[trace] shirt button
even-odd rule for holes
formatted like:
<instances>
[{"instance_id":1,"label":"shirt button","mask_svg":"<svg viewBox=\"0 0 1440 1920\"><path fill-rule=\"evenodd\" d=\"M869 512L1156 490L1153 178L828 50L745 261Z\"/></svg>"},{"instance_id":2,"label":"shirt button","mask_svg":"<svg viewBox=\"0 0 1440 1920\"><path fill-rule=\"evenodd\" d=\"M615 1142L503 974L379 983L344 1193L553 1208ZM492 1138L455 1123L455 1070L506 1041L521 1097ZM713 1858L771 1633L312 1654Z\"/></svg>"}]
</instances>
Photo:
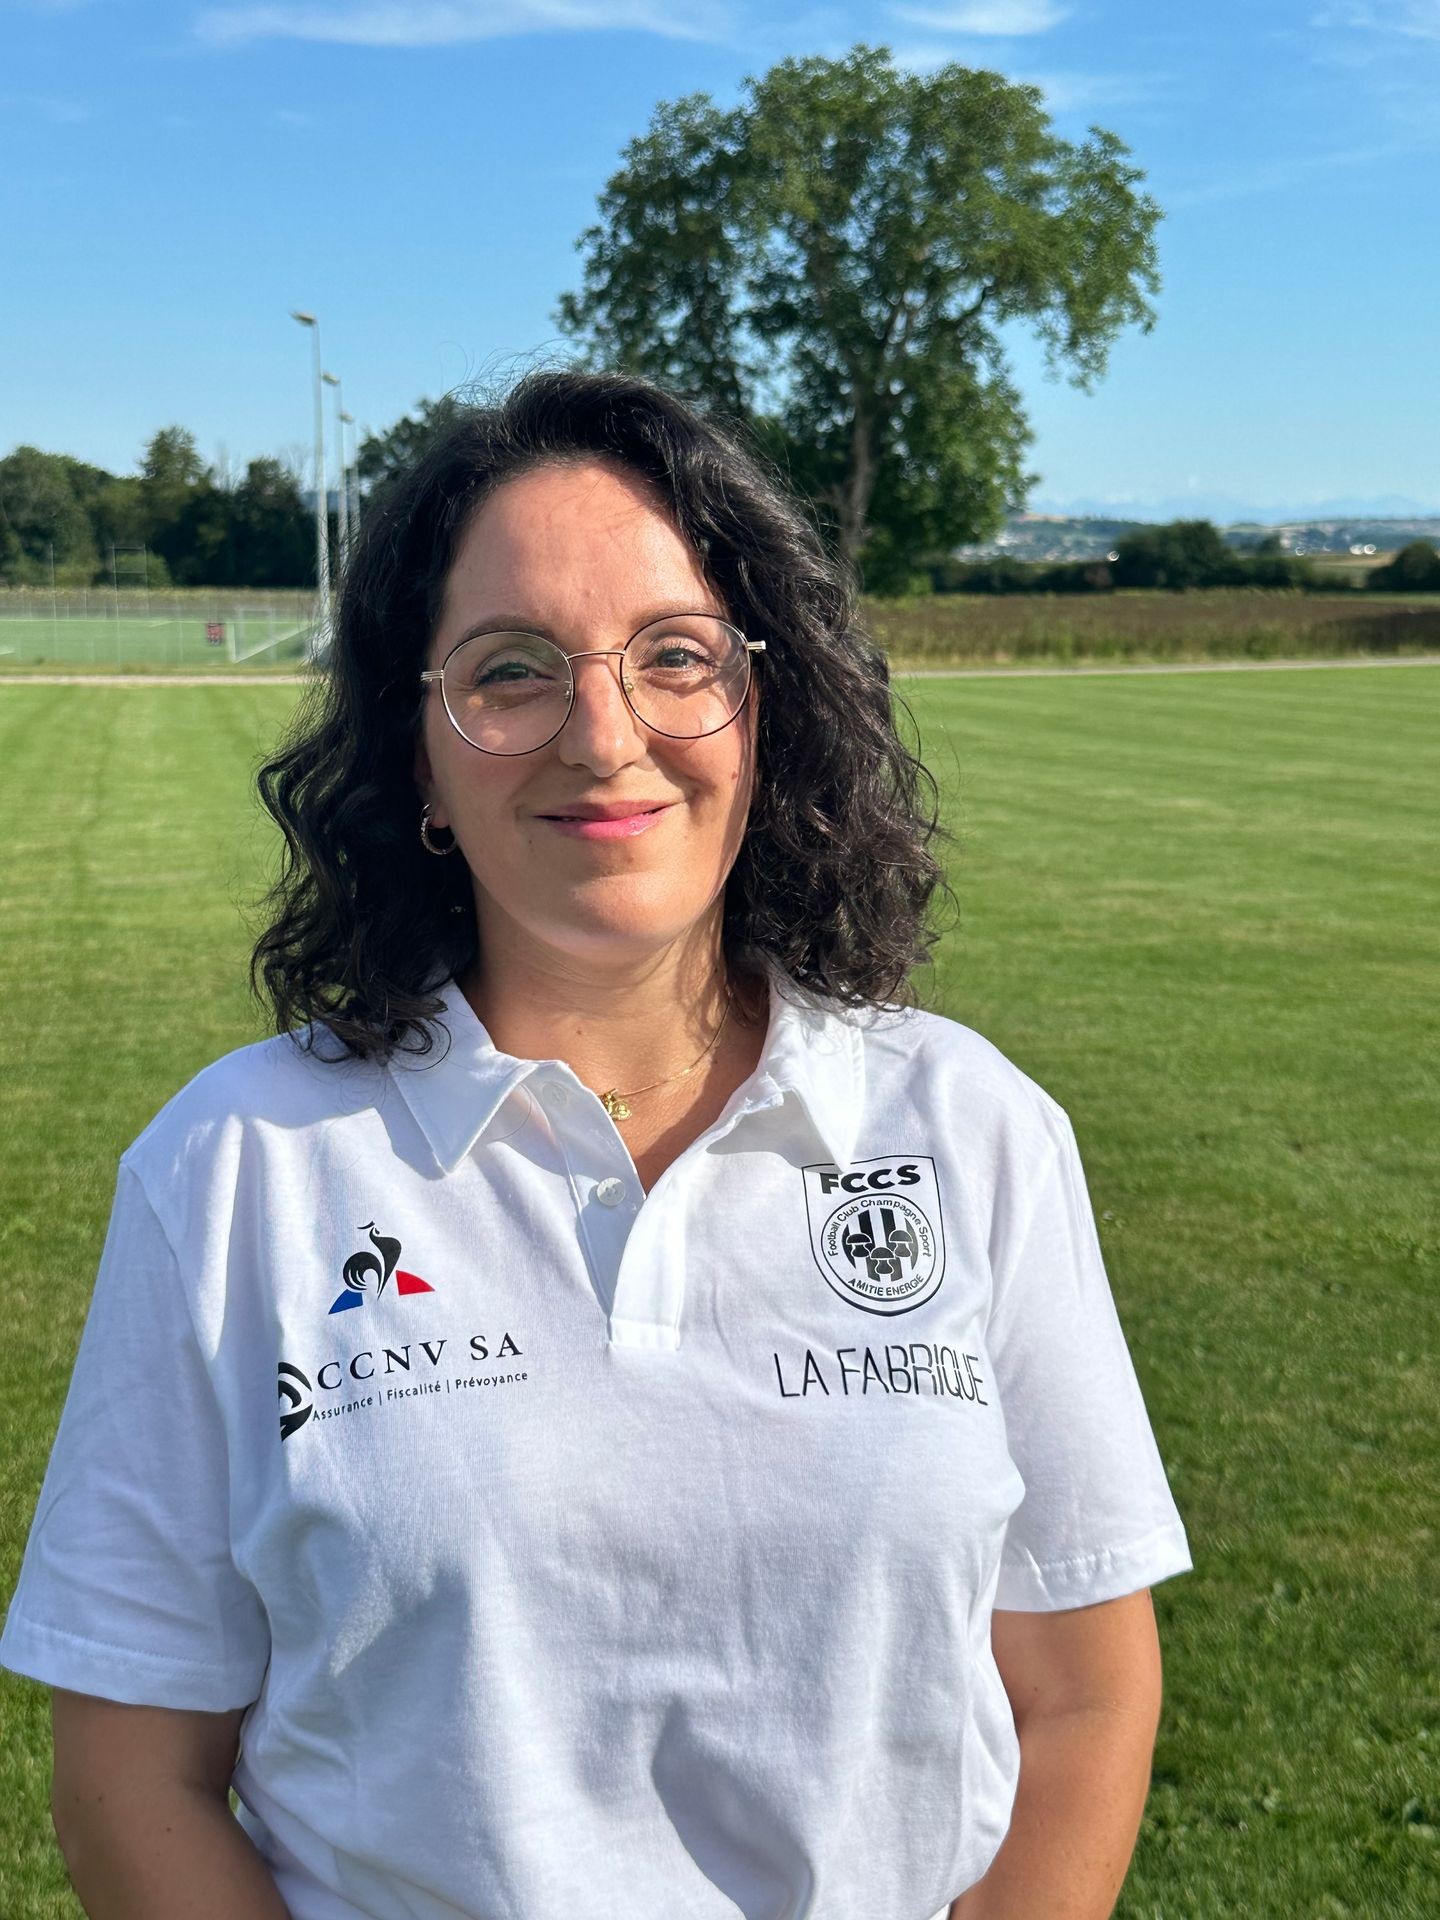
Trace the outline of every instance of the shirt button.
<instances>
[{"instance_id":1,"label":"shirt button","mask_svg":"<svg viewBox=\"0 0 1440 1920\"><path fill-rule=\"evenodd\" d=\"M626 1196L626 1186L622 1179L612 1176L600 1181L595 1190L595 1197L603 1206L614 1207L622 1203Z\"/></svg>"},{"instance_id":2,"label":"shirt button","mask_svg":"<svg viewBox=\"0 0 1440 1920\"><path fill-rule=\"evenodd\" d=\"M569 1088L562 1083L556 1082L549 1084L546 1089L546 1096L549 1104L556 1108L563 1108L569 1105L571 1097Z\"/></svg>"}]
</instances>

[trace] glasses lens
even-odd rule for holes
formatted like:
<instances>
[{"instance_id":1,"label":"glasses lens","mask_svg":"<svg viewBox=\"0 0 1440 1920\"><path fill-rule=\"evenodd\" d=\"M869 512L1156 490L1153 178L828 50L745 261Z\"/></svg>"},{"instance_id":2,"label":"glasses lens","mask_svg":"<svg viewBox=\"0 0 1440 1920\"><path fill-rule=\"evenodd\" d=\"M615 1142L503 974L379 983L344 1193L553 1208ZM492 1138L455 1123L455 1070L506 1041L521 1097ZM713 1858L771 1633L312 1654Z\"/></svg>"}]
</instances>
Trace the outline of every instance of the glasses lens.
<instances>
[{"instance_id":1,"label":"glasses lens","mask_svg":"<svg viewBox=\"0 0 1440 1920\"><path fill-rule=\"evenodd\" d=\"M443 690L446 707L459 731L476 746L493 754L529 752L549 742L562 728L572 704L572 668L563 650L543 638L523 633L499 632L472 637L455 650L444 664ZM750 678L749 655L739 631L717 617L701 614L666 617L634 635L620 662L625 688L637 716L648 726L673 738L697 738L723 727L743 705Z\"/></svg>"},{"instance_id":2,"label":"glasses lens","mask_svg":"<svg viewBox=\"0 0 1440 1920\"><path fill-rule=\"evenodd\" d=\"M530 751L548 741L561 727L569 710L570 668L561 649L537 636L513 633L489 633L467 640L448 657L444 669L443 690L446 706L457 728L478 748L500 754Z\"/></svg>"},{"instance_id":3,"label":"glasses lens","mask_svg":"<svg viewBox=\"0 0 1440 1920\"><path fill-rule=\"evenodd\" d=\"M737 630L719 618L705 615L671 616L641 631L628 645L624 667L630 699L639 717L653 729L676 738L697 738L723 727L742 706L749 682L749 655Z\"/></svg>"}]
</instances>

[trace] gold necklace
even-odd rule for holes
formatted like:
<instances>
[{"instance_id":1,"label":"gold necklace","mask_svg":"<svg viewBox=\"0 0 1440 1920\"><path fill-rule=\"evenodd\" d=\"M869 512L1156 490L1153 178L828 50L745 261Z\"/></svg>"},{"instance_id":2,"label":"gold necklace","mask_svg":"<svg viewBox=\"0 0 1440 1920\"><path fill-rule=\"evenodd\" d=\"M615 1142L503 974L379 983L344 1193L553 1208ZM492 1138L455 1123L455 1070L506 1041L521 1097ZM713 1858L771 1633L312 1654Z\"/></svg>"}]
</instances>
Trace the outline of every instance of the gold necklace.
<instances>
[{"instance_id":1,"label":"gold necklace","mask_svg":"<svg viewBox=\"0 0 1440 1920\"><path fill-rule=\"evenodd\" d=\"M727 992L727 1006L712 1038L700 1056L687 1067L675 1074L624 1094L614 1087L599 1096L609 1117L618 1122L632 1117L632 1111L627 1101L635 1095L686 1076L695 1070L715 1047L728 1019L733 1002Z\"/></svg>"}]
</instances>

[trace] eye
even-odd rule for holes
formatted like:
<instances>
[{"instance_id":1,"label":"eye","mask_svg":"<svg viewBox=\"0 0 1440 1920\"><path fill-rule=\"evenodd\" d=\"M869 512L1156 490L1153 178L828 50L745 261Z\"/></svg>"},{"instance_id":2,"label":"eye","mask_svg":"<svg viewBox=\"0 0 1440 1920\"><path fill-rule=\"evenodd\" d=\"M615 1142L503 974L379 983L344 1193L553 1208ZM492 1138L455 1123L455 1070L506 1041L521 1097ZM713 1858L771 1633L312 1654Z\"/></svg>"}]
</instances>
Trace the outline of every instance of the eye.
<instances>
[{"instance_id":1,"label":"eye","mask_svg":"<svg viewBox=\"0 0 1440 1920\"><path fill-rule=\"evenodd\" d=\"M493 693L532 688L541 690L563 676L563 658L545 641L526 635L485 634L475 637L455 652L449 669L458 690Z\"/></svg>"},{"instance_id":2,"label":"eye","mask_svg":"<svg viewBox=\"0 0 1440 1920\"><path fill-rule=\"evenodd\" d=\"M644 672L682 673L712 672L716 669L721 642L703 634L672 631L648 637L637 649L637 663Z\"/></svg>"},{"instance_id":3,"label":"eye","mask_svg":"<svg viewBox=\"0 0 1440 1920\"><path fill-rule=\"evenodd\" d=\"M508 658L483 663L474 674L474 685L485 685L509 683L526 676L533 675L537 670L534 662L516 658Z\"/></svg>"}]
</instances>

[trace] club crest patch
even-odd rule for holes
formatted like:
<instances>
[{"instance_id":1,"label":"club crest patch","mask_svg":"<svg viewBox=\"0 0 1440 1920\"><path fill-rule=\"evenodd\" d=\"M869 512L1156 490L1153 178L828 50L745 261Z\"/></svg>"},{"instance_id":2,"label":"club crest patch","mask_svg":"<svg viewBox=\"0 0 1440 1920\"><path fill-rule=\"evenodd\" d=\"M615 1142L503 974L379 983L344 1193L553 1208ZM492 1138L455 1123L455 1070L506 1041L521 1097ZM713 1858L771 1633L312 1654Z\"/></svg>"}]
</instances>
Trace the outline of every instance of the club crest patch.
<instances>
[{"instance_id":1,"label":"club crest patch","mask_svg":"<svg viewBox=\"0 0 1440 1920\"><path fill-rule=\"evenodd\" d=\"M908 1311L932 1299L944 1278L945 1252L939 1193L933 1157L911 1154L854 1162L843 1172L831 1165L804 1167L803 1174L811 1247L823 1277L841 1298L861 1310L888 1316Z\"/></svg>"}]
</instances>

